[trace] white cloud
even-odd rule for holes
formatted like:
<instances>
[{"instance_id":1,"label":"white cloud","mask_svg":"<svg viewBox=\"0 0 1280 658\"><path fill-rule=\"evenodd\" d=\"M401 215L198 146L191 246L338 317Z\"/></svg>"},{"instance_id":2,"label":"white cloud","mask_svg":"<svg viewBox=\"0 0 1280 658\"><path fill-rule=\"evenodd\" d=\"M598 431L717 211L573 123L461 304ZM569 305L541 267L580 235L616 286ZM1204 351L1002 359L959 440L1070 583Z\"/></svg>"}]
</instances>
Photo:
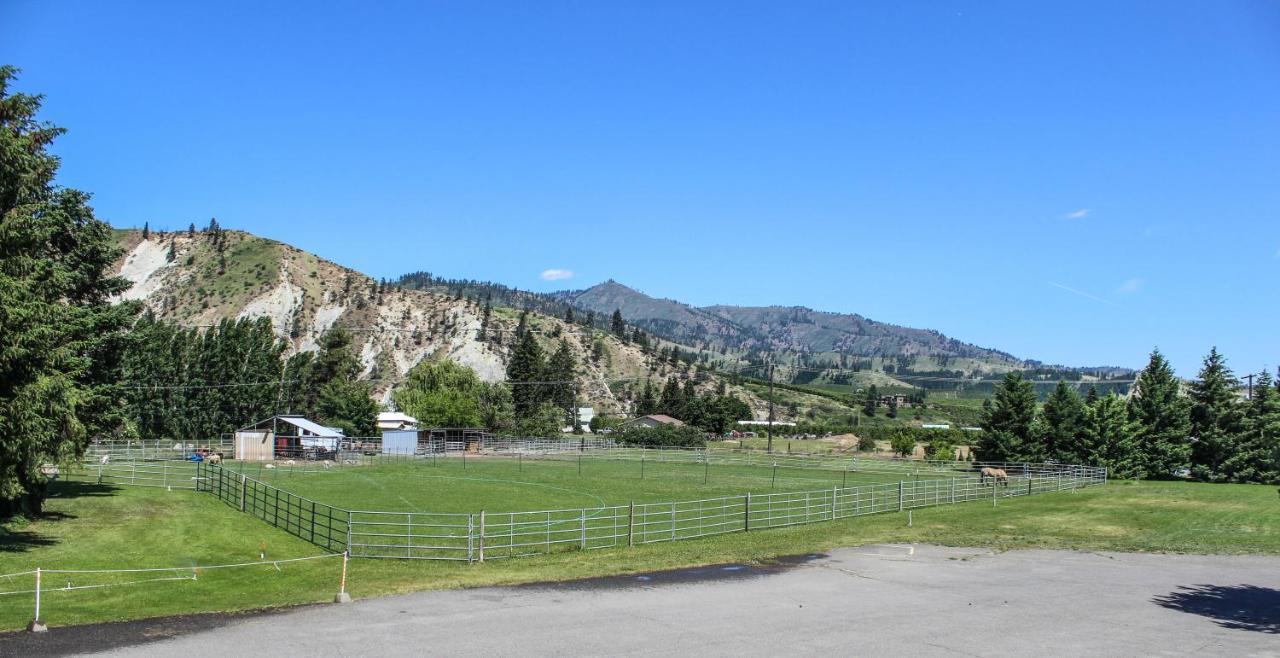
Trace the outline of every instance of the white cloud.
<instances>
[{"instance_id":1,"label":"white cloud","mask_svg":"<svg viewBox=\"0 0 1280 658\"><path fill-rule=\"evenodd\" d=\"M1085 208L1072 212L1066 213L1063 217L1066 219L1081 219L1089 215L1091 211L1090 209Z\"/></svg>"},{"instance_id":2,"label":"white cloud","mask_svg":"<svg viewBox=\"0 0 1280 658\"><path fill-rule=\"evenodd\" d=\"M1132 278L1125 281L1115 290L1116 294L1125 295L1133 294L1138 292L1145 286L1145 280L1140 278Z\"/></svg>"},{"instance_id":3,"label":"white cloud","mask_svg":"<svg viewBox=\"0 0 1280 658\"><path fill-rule=\"evenodd\" d=\"M542 280L549 281L555 281L569 279L574 276L574 271L563 269L548 269L541 272L540 277Z\"/></svg>"}]
</instances>

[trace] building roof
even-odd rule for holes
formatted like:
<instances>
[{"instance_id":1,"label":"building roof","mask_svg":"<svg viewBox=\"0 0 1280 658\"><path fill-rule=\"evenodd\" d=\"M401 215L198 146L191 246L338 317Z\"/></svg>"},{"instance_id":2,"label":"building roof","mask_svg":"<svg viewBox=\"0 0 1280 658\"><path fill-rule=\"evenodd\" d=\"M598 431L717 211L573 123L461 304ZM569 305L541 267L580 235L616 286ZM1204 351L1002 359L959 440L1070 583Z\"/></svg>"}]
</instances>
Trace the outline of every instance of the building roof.
<instances>
[{"instance_id":1,"label":"building roof","mask_svg":"<svg viewBox=\"0 0 1280 658\"><path fill-rule=\"evenodd\" d=\"M680 426L684 425L683 421L663 414L652 414L650 415L644 416L629 420L627 423L632 423L647 419L662 424Z\"/></svg>"},{"instance_id":2,"label":"building roof","mask_svg":"<svg viewBox=\"0 0 1280 658\"><path fill-rule=\"evenodd\" d=\"M240 429L244 430L251 429L256 429L265 424L276 421L288 424L313 436L325 438L339 438L343 436L340 430L324 427L301 416L287 415L277 415L252 424Z\"/></svg>"},{"instance_id":3,"label":"building roof","mask_svg":"<svg viewBox=\"0 0 1280 658\"><path fill-rule=\"evenodd\" d=\"M403 422L413 424L417 423L417 419L401 412L380 412L377 417L377 422L381 423L386 422Z\"/></svg>"}]
</instances>

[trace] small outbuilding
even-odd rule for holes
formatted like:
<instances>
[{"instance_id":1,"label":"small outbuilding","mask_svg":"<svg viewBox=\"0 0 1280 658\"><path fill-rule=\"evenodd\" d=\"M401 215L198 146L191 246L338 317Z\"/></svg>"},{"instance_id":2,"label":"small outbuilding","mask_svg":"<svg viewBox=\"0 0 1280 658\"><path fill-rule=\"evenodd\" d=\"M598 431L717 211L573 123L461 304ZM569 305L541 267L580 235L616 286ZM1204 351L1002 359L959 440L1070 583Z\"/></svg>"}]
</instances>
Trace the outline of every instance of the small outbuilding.
<instances>
[{"instance_id":1,"label":"small outbuilding","mask_svg":"<svg viewBox=\"0 0 1280 658\"><path fill-rule=\"evenodd\" d=\"M234 443L236 459L248 461L269 461L280 458L327 459L336 455L343 437L341 430L322 426L299 415L276 415L236 430Z\"/></svg>"},{"instance_id":2,"label":"small outbuilding","mask_svg":"<svg viewBox=\"0 0 1280 658\"><path fill-rule=\"evenodd\" d=\"M670 416L662 414L653 414L635 418L627 421L622 425L632 427L647 427L651 428L665 426L684 426L684 422Z\"/></svg>"},{"instance_id":3,"label":"small outbuilding","mask_svg":"<svg viewBox=\"0 0 1280 658\"><path fill-rule=\"evenodd\" d=\"M377 417L377 426L379 430L385 431L410 429L416 427L417 423L417 419L401 412L380 412Z\"/></svg>"}]
</instances>

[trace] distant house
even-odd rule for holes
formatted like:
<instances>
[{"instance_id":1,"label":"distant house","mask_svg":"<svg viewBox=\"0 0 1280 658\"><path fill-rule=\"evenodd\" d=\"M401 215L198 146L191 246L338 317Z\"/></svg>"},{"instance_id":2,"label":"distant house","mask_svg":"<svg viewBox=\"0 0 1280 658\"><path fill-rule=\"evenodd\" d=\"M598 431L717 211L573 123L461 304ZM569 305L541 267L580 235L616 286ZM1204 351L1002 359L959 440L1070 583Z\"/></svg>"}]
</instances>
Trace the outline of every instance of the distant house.
<instances>
[{"instance_id":1,"label":"distant house","mask_svg":"<svg viewBox=\"0 0 1280 658\"><path fill-rule=\"evenodd\" d=\"M239 460L268 461L278 458L324 458L337 451L344 436L341 430L322 426L299 415L276 415L238 429L235 433L235 458Z\"/></svg>"},{"instance_id":2,"label":"distant house","mask_svg":"<svg viewBox=\"0 0 1280 658\"><path fill-rule=\"evenodd\" d=\"M896 404L897 407L910 407L909 397L903 394L893 394L889 395L881 395L878 402L878 406L890 407Z\"/></svg>"},{"instance_id":3,"label":"distant house","mask_svg":"<svg viewBox=\"0 0 1280 658\"><path fill-rule=\"evenodd\" d=\"M933 429L948 430L951 428L950 424L935 424L925 423L920 426L924 429Z\"/></svg>"},{"instance_id":4,"label":"distant house","mask_svg":"<svg viewBox=\"0 0 1280 658\"><path fill-rule=\"evenodd\" d=\"M629 427L644 427L681 426L685 426L684 422L669 416L661 414L654 414L640 417L626 421L623 425Z\"/></svg>"},{"instance_id":5,"label":"distant house","mask_svg":"<svg viewBox=\"0 0 1280 658\"><path fill-rule=\"evenodd\" d=\"M383 412L378 414L377 419L377 425L378 429L383 431L400 430L416 427L417 423L417 419L401 412Z\"/></svg>"}]
</instances>

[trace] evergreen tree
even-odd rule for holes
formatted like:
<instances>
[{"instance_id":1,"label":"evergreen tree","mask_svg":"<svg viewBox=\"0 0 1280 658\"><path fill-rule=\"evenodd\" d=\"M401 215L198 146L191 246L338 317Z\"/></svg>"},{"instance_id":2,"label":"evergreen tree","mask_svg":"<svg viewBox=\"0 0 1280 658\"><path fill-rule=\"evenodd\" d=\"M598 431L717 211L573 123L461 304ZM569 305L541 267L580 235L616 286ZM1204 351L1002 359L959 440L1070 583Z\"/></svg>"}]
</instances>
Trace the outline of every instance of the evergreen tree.
<instances>
[{"instance_id":1,"label":"evergreen tree","mask_svg":"<svg viewBox=\"0 0 1280 658\"><path fill-rule=\"evenodd\" d=\"M544 386L537 382L543 381L547 366L543 351L532 332L524 331L520 336L508 364L507 377L512 387L512 400L517 423L522 423L538 415L545 397Z\"/></svg>"},{"instance_id":2,"label":"evergreen tree","mask_svg":"<svg viewBox=\"0 0 1280 658\"><path fill-rule=\"evenodd\" d=\"M113 434L124 427L115 389L117 357L124 343L124 330L139 310L136 303L111 304L110 299L129 288L128 281L110 274L119 253L109 226L94 217L86 193L54 184L60 161L46 149L64 130L37 119L42 97L9 92L18 70L5 65L0 68L0 516L40 513L47 491L47 478L38 468L45 463L69 464L82 456L90 436Z\"/></svg>"},{"instance_id":3,"label":"evergreen tree","mask_svg":"<svg viewBox=\"0 0 1280 658\"><path fill-rule=\"evenodd\" d=\"M194 222L189 224L188 233L188 237L194 237L196 232L196 228Z\"/></svg>"},{"instance_id":4,"label":"evergreen tree","mask_svg":"<svg viewBox=\"0 0 1280 658\"><path fill-rule=\"evenodd\" d=\"M1111 394L1100 398L1093 404L1087 407L1084 432L1085 441L1077 452L1068 456L1065 461L1076 464L1089 464L1106 467L1112 477L1129 478L1140 475L1138 455L1136 451L1135 436L1136 426L1130 419L1129 411L1123 399Z\"/></svg>"},{"instance_id":5,"label":"evergreen tree","mask_svg":"<svg viewBox=\"0 0 1280 658\"><path fill-rule=\"evenodd\" d=\"M1264 371L1259 375L1252 399L1248 401L1242 430L1236 439L1233 449L1222 464L1222 472L1226 480L1233 482L1251 482L1271 484L1280 484L1280 392L1274 387L1269 373Z\"/></svg>"},{"instance_id":6,"label":"evergreen tree","mask_svg":"<svg viewBox=\"0 0 1280 658\"><path fill-rule=\"evenodd\" d=\"M614 335L625 342L626 338L626 327L620 309L615 309L612 316L611 325L611 330Z\"/></svg>"},{"instance_id":7,"label":"evergreen tree","mask_svg":"<svg viewBox=\"0 0 1280 658\"><path fill-rule=\"evenodd\" d=\"M862 413L870 418L875 416L879 397L878 390L875 384L871 384L866 391L863 403Z\"/></svg>"},{"instance_id":8,"label":"evergreen tree","mask_svg":"<svg viewBox=\"0 0 1280 658\"><path fill-rule=\"evenodd\" d=\"M1099 393L1096 385L1090 385L1085 401L1087 405L1091 407L1097 403L1099 399Z\"/></svg>"},{"instance_id":9,"label":"evergreen tree","mask_svg":"<svg viewBox=\"0 0 1280 658\"><path fill-rule=\"evenodd\" d=\"M567 340L561 339L557 349L548 361L547 374L548 379L555 382L549 386L549 401L564 412L565 417L569 418L571 426L577 426L574 421L577 406L576 402L578 389L576 382L576 362Z\"/></svg>"},{"instance_id":10,"label":"evergreen tree","mask_svg":"<svg viewBox=\"0 0 1280 658\"><path fill-rule=\"evenodd\" d=\"M1243 428L1244 410L1237 394L1240 382L1226 365L1225 358L1220 355L1214 346L1205 358L1197 379L1189 385L1189 396L1191 400L1190 423L1190 435L1194 441L1192 445L1192 473L1198 478L1213 481L1223 480L1222 463L1233 451L1233 443Z\"/></svg>"},{"instance_id":11,"label":"evergreen tree","mask_svg":"<svg viewBox=\"0 0 1280 658\"><path fill-rule=\"evenodd\" d=\"M684 397L678 381L674 376L667 379L660 397L658 405L660 413L679 419L684 415Z\"/></svg>"},{"instance_id":12,"label":"evergreen tree","mask_svg":"<svg viewBox=\"0 0 1280 658\"><path fill-rule=\"evenodd\" d=\"M641 396L636 406L635 413L638 416L644 416L658 413L659 409L659 403L656 397L651 381L647 380Z\"/></svg>"},{"instance_id":13,"label":"evergreen tree","mask_svg":"<svg viewBox=\"0 0 1280 658\"><path fill-rule=\"evenodd\" d=\"M888 404L887 415L888 418L893 419L897 418L898 412L898 407L897 396L895 395L890 397Z\"/></svg>"},{"instance_id":14,"label":"evergreen tree","mask_svg":"<svg viewBox=\"0 0 1280 658\"><path fill-rule=\"evenodd\" d=\"M1175 477L1190 465L1190 402L1180 394L1180 385L1171 367L1157 348L1151 353L1150 362L1138 377L1135 394L1130 401L1131 416L1138 424L1136 446L1141 477L1151 479L1161 479Z\"/></svg>"},{"instance_id":15,"label":"evergreen tree","mask_svg":"<svg viewBox=\"0 0 1280 658\"><path fill-rule=\"evenodd\" d=\"M166 262L172 263L176 258L176 247L175 240L170 240L169 247L166 256Z\"/></svg>"},{"instance_id":16,"label":"evergreen tree","mask_svg":"<svg viewBox=\"0 0 1280 658\"><path fill-rule=\"evenodd\" d=\"M150 236L149 226L149 222L144 222L144 226L142 230L142 240L145 241L149 240Z\"/></svg>"},{"instance_id":17,"label":"evergreen tree","mask_svg":"<svg viewBox=\"0 0 1280 658\"><path fill-rule=\"evenodd\" d=\"M981 420L983 430L974 451L980 461L1017 461L1025 458L1027 447L1031 440L1032 429L1035 418L1037 400L1033 385L1016 372L1010 372L996 385L990 405L984 404Z\"/></svg>"},{"instance_id":18,"label":"evergreen tree","mask_svg":"<svg viewBox=\"0 0 1280 658\"><path fill-rule=\"evenodd\" d=\"M568 324L572 324L575 322L574 311L572 306L566 306L564 321Z\"/></svg>"},{"instance_id":19,"label":"evergreen tree","mask_svg":"<svg viewBox=\"0 0 1280 658\"><path fill-rule=\"evenodd\" d=\"M1084 445L1087 441L1085 430L1087 406L1073 387L1060 380L1052 393L1043 405L1040 420L1035 429L1035 439L1025 452L1031 461L1042 462L1053 461L1075 463L1068 460L1086 451Z\"/></svg>"}]
</instances>

